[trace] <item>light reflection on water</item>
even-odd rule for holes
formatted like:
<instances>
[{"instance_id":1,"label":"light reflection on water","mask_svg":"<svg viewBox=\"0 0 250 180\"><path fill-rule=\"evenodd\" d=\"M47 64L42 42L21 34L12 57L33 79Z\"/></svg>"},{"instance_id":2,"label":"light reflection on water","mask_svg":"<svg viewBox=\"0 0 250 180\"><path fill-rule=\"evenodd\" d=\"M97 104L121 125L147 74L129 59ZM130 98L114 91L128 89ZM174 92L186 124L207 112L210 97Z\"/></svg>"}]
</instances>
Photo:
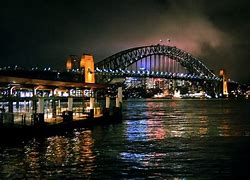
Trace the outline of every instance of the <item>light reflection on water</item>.
<instances>
[{"instance_id":1,"label":"light reflection on water","mask_svg":"<svg viewBox=\"0 0 250 180\"><path fill-rule=\"evenodd\" d=\"M67 133L65 135L36 139L5 145L0 147L0 179L12 179L16 178L27 179L56 179L75 178L88 179L95 178L110 179L151 178L156 179L168 177L175 178L188 178L199 177L207 179L217 179L223 177L239 176L248 174L248 170L250 158L248 158L250 142L250 101L219 101L187 100L183 101L179 100L175 101L171 100L137 100L125 102L123 116L124 120L121 124L117 124L101 127L96 127L92 129L82 129Z\"/></svg>"}]
</instances>

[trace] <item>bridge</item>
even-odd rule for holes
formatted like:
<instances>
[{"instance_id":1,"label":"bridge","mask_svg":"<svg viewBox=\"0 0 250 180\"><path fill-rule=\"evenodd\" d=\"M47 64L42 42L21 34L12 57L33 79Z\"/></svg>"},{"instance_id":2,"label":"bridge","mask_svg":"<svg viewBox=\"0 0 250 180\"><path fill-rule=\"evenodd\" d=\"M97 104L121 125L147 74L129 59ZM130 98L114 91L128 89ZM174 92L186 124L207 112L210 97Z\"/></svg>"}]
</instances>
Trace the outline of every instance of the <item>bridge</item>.
<instances>
[{"instance_id":1,"label":"bridge","mask_svg":"<svg viewBox=\"0 0 250 180\"><path fill-rule=\"evenodd\" d=\"M217 76L200 60L196 58L189 53L175 47L157 44L158 45L154 45L131 48L117 53L99 62L94 64L93 56L84 54L81 58L77 56L69 56L66 63L66 68L67 72L36 70L30 70L16 69L12 70L8 69L0 69L0 89L1 94L5 94L12 89L28 89L32 91L37 90L50 89L53 91L57 89L91 89L104 87L103 84L108 84L112 79L119 78L126 79L124 78L131 77L140 79L153 78L158 78L168 80L182 80L214 83L213 88L219 84L223 85L223 93L228 94L227 85L228 79L224 72ZM176 86L175 83L168 81L169 89L175 90ZM94 83L96 78L98 83ZM169 87L172 83L173 87ZM179 87L183 85L182 83Z\"/></svg>"},{"instance_id":2,"label":"bridge","mask_svg":"<svg viewBox=\"0 0 250 180\"><path fill-rule=\"evenodd\" d=\"M205 92L215 97L219 94L228 96L228 92L233 92L227 87L228 77L223 69L218 77L200 60L188 53L175 47L157 44L156 45L137 47L125 50L117 53L95 64L92 55L83 54L81 58L77 56L69 56L66 62L66 71L61 72L49 69L40 70L36 69L27 70L18 68L12 69L0 68L0 107L0 111L7 116L4 118L0 116L0 123L5 119L12 123L16 119L25 121L25 117L22 113L29 114L30 123L38 119L44 120L45 114L47 120L62 115L65 110L70 113L70 117L73 118L73 114L85 115L86 112L92 115L100 115L101 109L99 104L95 104L94 97L106 98L106 108L110 106L110 97L116 100L116 108L119 108L122 101L122 97L152 97L159 94L159 91L165 95L184 95L199 92ZM118 83L113 86L107 86L112 79L119 78L125 79L129 77L142 80L139 85L128 89L125 84ZM81 107L85 103L86 108ZM188 80L186 82L178 80ZM122 95L122 86L124 90ZM150 82L153 78L153 83ZM5 113L6 109L8 114Z\"/></svg>"},{"instance_id":3,"label":"bridge","mask_svg":"<svg viewBox=\"0 0 250 180\"><path fill-rule=\"evenodd\" d=\"M95 72L98 77L102 79L103 82L104 78L127 77L143 77L162 78L173 79L196 80L202 80L219 81L223 81L220 77L215 75L202 61L196 58L189 53L175 47L157 44L148 46L137 47L125 50L117 53L95 64Z\"/></svg>"}]
</instances>

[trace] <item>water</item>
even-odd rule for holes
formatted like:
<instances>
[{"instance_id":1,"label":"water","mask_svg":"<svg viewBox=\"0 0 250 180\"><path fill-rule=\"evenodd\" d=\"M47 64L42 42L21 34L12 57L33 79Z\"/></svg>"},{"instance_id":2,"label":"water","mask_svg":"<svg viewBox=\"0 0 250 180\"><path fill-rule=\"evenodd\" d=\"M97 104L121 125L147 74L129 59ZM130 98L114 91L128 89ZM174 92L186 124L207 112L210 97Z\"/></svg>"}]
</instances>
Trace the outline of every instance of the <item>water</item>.
<instances>
[{"instance_id":1,"label":"water","mask_svg":"<svg viewBox=\"0 0 250 180\"><path fill-rule=\"evenodd\" d=\"M250 168L250 101L208 100L131 100L124 103L123 121L121 124L117 124L101 127L96 127L92 129L82 129L60 136L55 136L37 139L32 138L25 140L7 144L2 144L0 148L0 179L64 179L68 178L81 179L142 179L146 178L159 179L172 179L176 178L185 179L209 179L236 178L248 176Z\"/></svg>"}]
</instances>

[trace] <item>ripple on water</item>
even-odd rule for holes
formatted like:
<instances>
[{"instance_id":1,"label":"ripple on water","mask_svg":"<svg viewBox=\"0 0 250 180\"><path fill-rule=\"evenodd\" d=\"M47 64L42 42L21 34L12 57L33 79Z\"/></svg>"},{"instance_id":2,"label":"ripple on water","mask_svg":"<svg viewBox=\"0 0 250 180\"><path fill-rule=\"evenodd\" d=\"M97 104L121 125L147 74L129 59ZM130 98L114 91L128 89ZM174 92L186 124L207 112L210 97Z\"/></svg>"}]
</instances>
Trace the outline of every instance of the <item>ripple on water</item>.
<instances>
[{"instance_id":1,"label":"ripple on water","mask_svg":"<svg viewBox=\"0 0 250 180\"><path fill-rule=\"evenodd\" d=\"M125 101L123 116L124 120L122 123L101 127L97 127L90 129L81 129L59 136L52 136L47 138L33 139L28 140L21 143L14 143L0 147L0 179L64 179L68 178L79 179L143 179L147 178L160 179L188 178L214 179L233 178L240 179L240 176L248 176L250 164L249 151L250 153L250 141L249 137L250 133L250 101L196 101L192 100L186 101L163 100L159 101L155 100L141 100L139 101Z\"/></svg>"}]
</instances>

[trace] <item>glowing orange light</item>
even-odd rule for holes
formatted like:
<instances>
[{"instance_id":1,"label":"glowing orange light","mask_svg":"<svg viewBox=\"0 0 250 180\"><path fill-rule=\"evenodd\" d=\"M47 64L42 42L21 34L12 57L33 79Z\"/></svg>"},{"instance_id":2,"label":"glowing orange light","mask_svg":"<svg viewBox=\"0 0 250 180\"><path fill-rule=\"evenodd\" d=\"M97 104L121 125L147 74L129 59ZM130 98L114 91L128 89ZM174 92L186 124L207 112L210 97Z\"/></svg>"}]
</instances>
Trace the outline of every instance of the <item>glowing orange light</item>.
<instances>
[{"instance_id":1,"label":"glowing orange light","mask_svg":"<svg viewBox=\"0 0 250 180\"><path fill-rule=\"evenodd\" d=\"M72 70L73 68L73 59L70 57L69 56L66 62L66 69L68 70Z\"/></svg>"}]
</instances>

